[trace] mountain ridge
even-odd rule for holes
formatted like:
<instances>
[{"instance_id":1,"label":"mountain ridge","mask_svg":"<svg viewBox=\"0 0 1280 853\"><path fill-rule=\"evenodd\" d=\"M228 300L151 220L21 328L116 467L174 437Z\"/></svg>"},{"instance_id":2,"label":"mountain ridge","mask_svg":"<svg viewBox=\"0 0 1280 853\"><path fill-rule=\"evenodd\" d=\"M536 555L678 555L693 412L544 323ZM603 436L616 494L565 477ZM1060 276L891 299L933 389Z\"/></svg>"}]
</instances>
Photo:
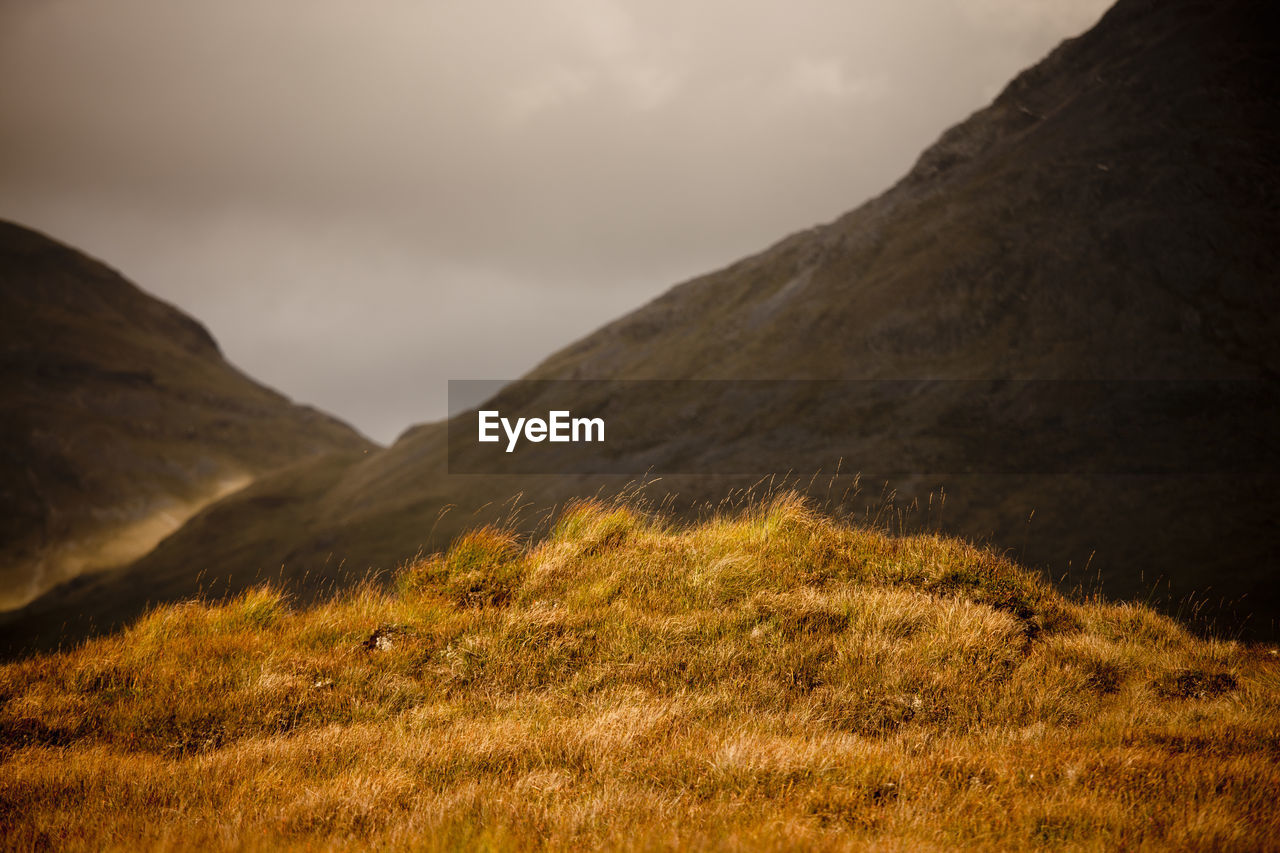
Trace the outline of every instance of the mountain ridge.
<instances>
[{"instance_id":1,"label":"mountain ridge","mask_svg":"<svg viewBox=\"0 0 1280 853\"><path fill-rule=\"evenodd\" d=\"M1156 16L1154 4L1132 0L1113 7L1090 33L1065 41L1042 62L1018 75L991 104L947 131L919 157L912 169L888 190L830 223L795 233L765 250L716 272L690 280L544 360L530 375L535 378L587 378L625 374L647 378L673 378L675 358L648 365L634 355L645 350L649 330L670 331L673 325L696 323L694 308L703 308L709 285L719 280L764 276L760 286L776 294L824 255L837 252L858 261L851 270L841 270L835 284L862 286L857 307L866 308L868 283L859 281L859 273L873 266L895 234L886 232L886 226L902 231L917 224L909 216L972 178L972 172L1008 144L1021 143L1061 150L1064 131L1075 144L1074 150L1048 152L1059 161L1056 168L1077 170L1069 182L1061 174L1027 175L1035 179L1060 182L1053 188L1059 195L1073 190L1093 205L1115 206L1117 199L1142 197L1145 182L1154 177L1142 162L1127 164L1129 176L1112 169L1103 159L1118 152L1101 150L1099 143L1117 119L1085 121L1100 112L1128 110L1150 98L1151 92L1130 92L1125 89L1156 86L1150 75L1135 75L1131 70L1146 54L1169 70L1169 79L1159 82L1168 89L1187 80L1202 89L1220 84L1215 78L1232 72L1242 77L1254 72L1223 71L1215 69L1249 61L1249 56L1228 60L1215 56L1215 66L1201 67L1197 48L1213 38L1213 28L1232 30L1244 27L1238 21L1260 5L1248 3L1225 4L1230 10L1224 14L1217 4L1180 1ZM1277 139L1275 111L1266 107L1270 96L1280 90L1264 79L1257 92L1248 93L1254 102L1238 125L1259 124L1263 127L1234 127L1224 120L1233 110L1219 110L1208 116L1187 115L1199 124L1195 131L1218 131L1236 145L1247 143L1250 150L1208 150L1218 158L1198 177L1219 178L1219 185L1208 188L1223 194L1237 190L1240 198L1249 199L1249 187L1230 187L1232 180L1262 188L1275 187L1275 158L1263 141ZM825 359L814 354L814 343L828 343L832 335L812 335L805 341L809 357L807 363L782 362L790 372L785 378L795 378L799 366L801 375L830 376L829 365L838 365L841 378L850 378L850 368L870 378L888 371L911 379L938 375L940 357L933 339L918 347L934 371L925 371L901 356L902 344L893 345L893 338L914 338L908 323L900 321L877 333L864 353L830 352ZM680 363L718 366L718 374L701 378L758 377L761 365L766 371L779 361L760 354L739 360L753 367L748 371L725 369L726 359L704 349ZM944 282L949 273L970 283L981 260L947 249L952 257L925 272ZM599 364L583 364L589 348L620 335L628 346L618 350L631 358L626 364L604 357ZM945 288L916 289L913 319L929 319L929 311L956 300L944 300ZM897 241L905 246L898 254L910 260L916 252L926 255L937 247L930 244L931 231L922 228ZM1119 369L1112 367L1108 375L1156 377L1169 374L1159 369L1159 359L1151 356L1145 370L1136 371L1126 358ZM1072 379L1108 376L1099 359L1090 364L1075 354ZM936 223L976 241L952 220L950 211L923 211ZM1275 376L1280 354L1272 344L1263 363L1247 365ZM1273 328L1254 329L1246 348L1257 352L1268 342ZM1203 363L1184 358L1183 375L1201 376ZM973 321L975 312L969 311L960 318L947 318L951 331ZM1181 112L1167 106L1151 123L1164 125ZM1251 59L1262 69L1275 66L1274 48L1268 54ZM1253 296L1253 279L1236 286L1234 296ZM1159 55L1170 52L1168 40L1178 38L1183 52L1171 59ZM1246 242L1252 247L1264 243L1266 235L1254 220L1255 239ZM809 317L797 327L822 330L819 317ZM1008 178L1005 171L981 175L986 184ZM777 340L794 341L796 336L756 337L766 346ZM1022 329L1054 328L1055 323L1023 323ZM1274 207L1274 199L1252 198L1253 205ZM950 208L973 214L970 208L948 199ZM1047 251L1033 254L1037 264L1053 258ZM1169 299L1183 305L1186 294L1176 290ZM1238 309L1232 319L1238 323L1251 312ZM1062 115L1064 110L1087 112L1088 116ZM853 355L872 355L867 364L860 363ZM751 296L750 287L740 287L738 297ZM1152 144L1152 150L1169 159L1169 153ZM804 289L798 286L789 295L793 301ZM947 374L960 379L971 374L954 371ZM1189 38L1187 30L1211 31ZM1233 243L1228 236L1215 242L1229 246ZM1160 276L1147 276L1146 281L1159 284ZM1243 172L1247 169L1258 178L1251 182ZM1128 129L1139 123L1126 115ZM1180 107L1190 98L1184 96L1174 101ZM1065 67L1071 71L1068 82L1062 80ZM1004 244L1013 244L1012 234L1003 237ZM724 338L723 333L709 341L713 345ZM1186 139L1165 140L1183 146ZM990 379L989 371L972 374ZM1035 203L1043 207L1045 199L1037 196ZM1152 141L1126 139L1127 144ZM986 255L996 254L978 243ZM1034 136L1048 137L1047 146ZM1195 232L1189 223L1181 230ZM897 301L888 308L903 309ZM1038 271L1027 270L1029 280ZM1153 15L1160 28L1152 28ZM764 272L771 261L775 269Z\"/></svg>"},{"instance_id":2,"label":"mountain ridge","mask_svg":"<svg viewBox=\"0 0 1280 853\"><path fill-rule=\"evenodd\" d=\"M0 455L4 593L10 606L74 575L133 561L199 508L286 462L337 449L366 449L373 446L343 423L312 408L296 406L278 392L255 383L227 362L205 326L172 306L150 296L104 264L35 231L0 222L0 370L6 390L0 409L4 448Z\"/></svg>"}]
</instances>

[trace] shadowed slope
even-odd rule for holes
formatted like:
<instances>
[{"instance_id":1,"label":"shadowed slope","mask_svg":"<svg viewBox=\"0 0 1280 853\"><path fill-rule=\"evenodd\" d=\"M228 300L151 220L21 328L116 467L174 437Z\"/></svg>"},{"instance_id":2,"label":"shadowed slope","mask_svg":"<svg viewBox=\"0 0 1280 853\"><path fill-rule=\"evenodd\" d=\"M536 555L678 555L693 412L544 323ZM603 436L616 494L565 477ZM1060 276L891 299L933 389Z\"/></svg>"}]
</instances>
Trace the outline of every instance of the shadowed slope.
<instances>
[{"instance_id":1,"label":"shadowed slope","mask_svg":"<svg viewBox=\"0 0 1280 853\"><path fill-rule=\"evenodd\" d=\"M213 339L198 322L146 294L103 265L34 232L0 222L0 374L5 392L0 397L0 606L13 607L82 571L131 562L200 507L282 464L339 449L366 449L373 446L344 424L252 382L223 359Z\"/></svg>"}]
</instances>

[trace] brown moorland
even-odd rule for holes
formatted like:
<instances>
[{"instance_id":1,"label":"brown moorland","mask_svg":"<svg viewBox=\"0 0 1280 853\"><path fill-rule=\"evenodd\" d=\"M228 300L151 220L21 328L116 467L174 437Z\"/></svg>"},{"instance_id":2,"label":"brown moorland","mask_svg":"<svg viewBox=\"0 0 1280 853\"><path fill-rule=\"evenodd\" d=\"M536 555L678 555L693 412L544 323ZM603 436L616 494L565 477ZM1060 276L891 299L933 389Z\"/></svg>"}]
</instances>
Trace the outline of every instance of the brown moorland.
<instances>
[{"instance_id":1,"label":"brown moorland","mask_svg":"<svg viewBox=\"0 0 1280 853\"><path fill-rule=\"evenodd\" d=\"M405 565L392 586L369 584L305 609L265 586L222 602L189 602L157 608L122 633L0 667L0 824L7 849L225 849L359 847L414 849L744 848L783 849L1125 848L1259 850L1280 839L1280 662L1274 649L1200 638L1144 606L1062 595L1033 573L988 550L931 533L898 536L824 516L792 494L681 524L625 502L574 503L536 545L493 526L472 530L442 553Z\"/></svg>"}]
</instances>

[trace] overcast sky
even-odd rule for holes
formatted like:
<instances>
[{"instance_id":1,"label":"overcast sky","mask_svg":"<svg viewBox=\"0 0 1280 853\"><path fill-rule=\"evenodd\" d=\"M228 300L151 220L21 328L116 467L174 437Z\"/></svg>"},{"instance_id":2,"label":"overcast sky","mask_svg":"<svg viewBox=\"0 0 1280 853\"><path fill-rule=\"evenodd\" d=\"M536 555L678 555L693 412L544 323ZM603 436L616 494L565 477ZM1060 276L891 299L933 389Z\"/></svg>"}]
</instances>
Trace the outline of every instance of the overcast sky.
<instances>
[{"instance_id":1,"label":"overcast sky","mask_svg":"<svg viewBox=\"0 0 1280 853\"><path fill-rule=\"evenodd\" d=\"M204 321L234 364L291 397L331 411L384 443L413 423L443 417L448 378L516 378L553 351L690 276L718 268L798 230L832 219L889 186L944 129L988 102L1015 73L1097 20L1108 0L474 0L0 0L0 217L38 228L109 263L142 287Z\"/></svg>"}]
</instances>

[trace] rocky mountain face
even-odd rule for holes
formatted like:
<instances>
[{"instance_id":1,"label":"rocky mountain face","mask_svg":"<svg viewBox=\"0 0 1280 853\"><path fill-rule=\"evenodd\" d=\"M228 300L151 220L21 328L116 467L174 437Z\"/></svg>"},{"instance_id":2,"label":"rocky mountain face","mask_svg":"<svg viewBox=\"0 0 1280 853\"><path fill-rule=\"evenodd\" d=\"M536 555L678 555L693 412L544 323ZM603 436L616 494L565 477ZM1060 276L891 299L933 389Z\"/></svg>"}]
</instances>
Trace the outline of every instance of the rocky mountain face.
<instances>
[{"instance_id":1,"label":"rocky mountain face","mask_svg":"<svg viewBox=\"0 0 1280 853\"><path fill-rule=\"evenodd\" d=\"M148 551L157 541L206 504L281 466L335 451L360 452L373 446L344 424L315 410L300 406L247 378L224 360L210 334L195 320L145 293L102 264L30 230L0 222L0 441L0 607L11 609L84 572L127 564Z\"/></svg>"},{"instance_id":2,"label":"rocky mountain face","mask_svg":"<svg viewBox=\"0 0 1280 853\"><path fill-rule=\"evenodd\" d=\"M1122 0L1095 26L1019 76L986 108L945 133L891 189L831 223L796 234L754 256L682 285L548 358L506 393L536 410L542 397L536 380L941 380L897 405L858 407L835 397L773 408L744 425L737 452L750 457L755 471L797 472L802 486L820 469L863 473L864 493L837 490L846 510L859 513L887 487L905 503L947 491L946 512L925 522L991 543L1071 585L1101 579L1103 594L1147 597L1190 615L1218 614L1220 628L1273 637L1280 604L1272 583L1280 563L1276 466L1171 466L1158 472L1104 465L1060 465L1047 450L1043 465L969 471L947 468L910 475L895 461L903 436L930 438L933 426L954 422L961 380L1245 382L1262 395L1252 438L1278 434L1274 402L1280 367L1280 244L1275 240L1280 184L1280 69L1275 12L1254 0ZM620 489L634 476L449 474L447 424L411 428L394 446L353 461L322 460L270 477L208 508L139 562L86 588L50 594L30 608L22 637L90 610L100 626L136 610L138 583L171 598L192 592L194 565L236 589L269 572L310 591L444 545L456 529L583 494ZM650 492L677 491L688 508L758 479L689 474L664 477ZM1000 436L960 430L933 449L948 459L998 456ZM833 441L820 430L785 430L815 414L858 422L855 439ZM653 451L697 464L722 451L684 434ZM1166 421L1190 425L1166 456L1195 445L1198 397L1168 410ZM1100 426L1088 436L1105 455L1123 451ZM673 415L657 397L650 408L655 425ZM1124 421L1096 399L1105 425ZM529 509L520 518L534 528L540 516ZM825 472L814 490L831 497ZM771 424L773 440L752 442ZM1241 627L1234 613L1254 613Z\"/></svg>"},{"instance_id":3,"label":"rocky mountain face","mask_svg":"<svg viewBox=\"0 0 1280 853\"><path fill-rule=\"evenodd\" d=\"M1261 3L1123 0L1089 33L1063 44L1041 63L1020 75L986 108L944 134L891 190L830 224L792 236L765 252L682 286L553 356L532 375L571 377L957 377L1114 378L1275 376L1280 364L1276 319L1277 82L1273 14Z\"/></svg>"}]
</instances>

